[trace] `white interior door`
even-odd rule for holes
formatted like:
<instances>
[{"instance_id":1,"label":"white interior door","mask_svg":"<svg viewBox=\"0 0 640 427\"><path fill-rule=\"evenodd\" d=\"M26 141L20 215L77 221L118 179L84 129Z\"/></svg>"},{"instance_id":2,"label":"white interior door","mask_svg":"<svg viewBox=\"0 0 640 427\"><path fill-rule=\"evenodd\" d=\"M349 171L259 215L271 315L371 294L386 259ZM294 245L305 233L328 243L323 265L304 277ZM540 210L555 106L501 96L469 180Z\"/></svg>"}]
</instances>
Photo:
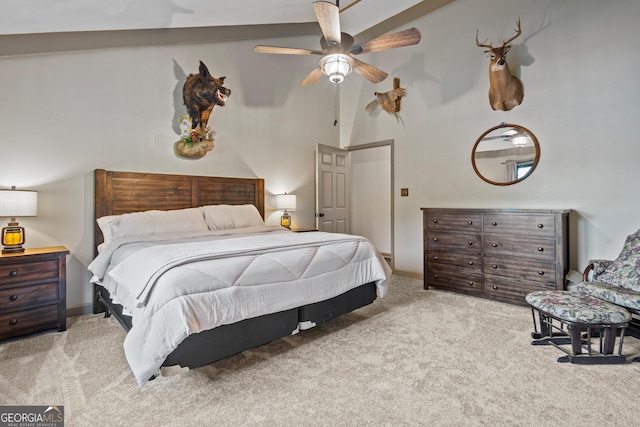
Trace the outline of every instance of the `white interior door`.
<instances>
[{"instance_id":1,"label":"white interior door","mask_svg":"<svg viewBox=\"0 0 640 427\"><path fill-rule=\"evenodd\" d=\"M316 214L316 225L319 231L343 233L350 233L349 214L350 163L349 151L339 148L318 144L317 149L317 172L316 183L317 187Z\"/></svg>"}]
</instances>

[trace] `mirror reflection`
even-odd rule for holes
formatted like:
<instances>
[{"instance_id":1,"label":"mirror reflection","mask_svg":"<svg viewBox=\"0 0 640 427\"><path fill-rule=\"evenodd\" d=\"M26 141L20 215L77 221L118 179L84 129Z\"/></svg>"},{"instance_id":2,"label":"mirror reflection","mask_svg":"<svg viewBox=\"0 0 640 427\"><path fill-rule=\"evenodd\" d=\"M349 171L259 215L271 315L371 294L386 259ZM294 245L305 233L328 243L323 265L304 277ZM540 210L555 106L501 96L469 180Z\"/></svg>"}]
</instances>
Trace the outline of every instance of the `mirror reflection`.
<instances>
[{"instance_id":1,"label":"mirror reflection","mask_svg":"<svg viewBox=\"0 0 640 427\"><path fill-rule=\"evenodd\" d=\"M530 175L536 167L539 160L540 151L537 139L528 129L518 125L503 123L488 130L480 136L473 147L472 156L472 163L474 170L480 178L489 183L496 185L510 185L521 181Z\"/></svg>"}]
</instances>

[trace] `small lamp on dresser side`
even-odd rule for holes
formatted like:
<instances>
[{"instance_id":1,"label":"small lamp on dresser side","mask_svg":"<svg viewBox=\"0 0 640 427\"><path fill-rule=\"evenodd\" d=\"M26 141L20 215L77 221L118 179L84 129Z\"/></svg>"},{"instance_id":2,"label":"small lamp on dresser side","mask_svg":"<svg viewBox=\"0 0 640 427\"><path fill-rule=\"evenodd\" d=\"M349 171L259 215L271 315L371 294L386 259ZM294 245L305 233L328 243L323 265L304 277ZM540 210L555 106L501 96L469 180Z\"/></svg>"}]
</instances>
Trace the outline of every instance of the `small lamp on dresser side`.
<instances>
[{"instance_id":1,"label":"small lamp on dresser side","mask_svg":"<svg viewBox=\"0 0 640 427\"><path fill-rule=\"evenodd\" d=\"M16 220L16 217L24 217L37 216L37 192L28 190L17 190L14 185L11 189L0 189L0 217L9 217L11 219L7 226L2 229L2 242L3 248L2 253L9 253L24 252L25 234L24 228L20 226Z\"/></svg>"},{"instance_id":2,"label":"small lamp on dresser side","mask_svg":"<svg viewBox=\"0 0 640 427\"><path fill-rule=\"evenodd\" d=\"M277 210L285 210L281 218L281 226L291 229L291 217L287 211L296 211L296 196L292 194L284 194L279 194L275 196L275 202Z\"/></svg>"}]
</instances>

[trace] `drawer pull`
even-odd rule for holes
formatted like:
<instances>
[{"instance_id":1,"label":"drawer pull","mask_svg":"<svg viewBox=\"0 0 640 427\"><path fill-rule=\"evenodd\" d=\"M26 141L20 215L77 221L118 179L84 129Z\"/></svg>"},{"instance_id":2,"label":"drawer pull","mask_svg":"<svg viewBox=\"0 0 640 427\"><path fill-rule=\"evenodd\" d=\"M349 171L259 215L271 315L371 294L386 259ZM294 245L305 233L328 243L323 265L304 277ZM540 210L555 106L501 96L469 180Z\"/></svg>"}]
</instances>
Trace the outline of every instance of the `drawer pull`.
<instances>
[{"instance_id":1,"label":"drawer pull","mask_svg":"<svg viewBox=\"0 0 640 427\"><path fill-rule=\"evenodd\" d=\"M9 323L11 326L15 326L18 322L18 320L14 318L10 319Z\"/></svg>"},{"instance_id":2,"label":"drawer pull","mask_svg":"<svg viewBox=\"0 0 640 427\"><path fill-rule=\"evenodd\" d=\"M491 266L493 269L497 269L499 267L495 264L491 264L493 265Z\"/></svg>"},{"instance_id":3,"label":"drawer pull","mask_svg":"<svg viewBox=\"0 0 640 427\"><path fill-rule=\"evenodd\" d=\"M538 274L542 276L543 274L544 276L544 271L538 271Z\"/></svg>"},{"instance_id":4,"label":"drawer pull","mask_svg":"<svg viewBox=\"0 0 640 427\"><path fill-rule=\"evenodd\" d=\"M472 281L471 281L469 282L469 286L472 286L470 287L474 286L474 282Z\"/></svg>"},{"instance_id":5,"label":"drawer pull","mask_svg":"<svg viewBox=\"0 0 640 427\"><path fill-rule=\"evenodd\" d=\"M18 296L16 295L11 295L9 299L11 300L9 301L13 301L12 302L17 300L18 298Z\"/></svg>"},{"instance_id":6,"label":"drawer pull","mask_svg":"<svg viewBox=\"0 0 640 427\"><path fill-rule=\"evenodd\" d=\"M434 238L432 239L434 242L438 242L438 238Z\"/></svg>"},{"instance_id":7,"label":"drawer pull","mask_svg":"<svg viewBox=\"0 0 640 427\"><path fill-rule=\"evenodd\" d=\"M438 220L437 219L433 219L432 222L434 223L438 223Z\"/></svg>"},{"instance_id":8,"label":"drawer pull","mask_svg":"<svg viewBox=\"0 0 640 427\"><path fill-rule=\"evenodd\" d=\"M492 288L494 290L498 290L498 287L495 285L493 285Z\"/></svg>"},{"instance_id":9,"label":"drawer pull","mask_svg":"<svg viewBox=\"0 0 640 427\"><path fill-rule=\"evenodd\" d=\"M473 261L469 261L468 263L471 267L472 265L473 267L474 263Z\"/></svg>"},{"instance_id":10,"label":"drawer pull","mask_svg":"<svg viewBox=\"0 0 640 427\"><path fill-rule=\"evenodd\" d=\"M438 259L438 256L434 256L433 259L435 261L439 260Z\"/></svg>"},{"instance_id":11,"label":"drawer pull","mask_svg":"<svg viewBox=\"0 0 640 427\"><path fill-rule=\"evenodd\" d=\"M497 222L492 222L491 225L493 226L497 226Z\"/></svg>"},{"instance_id":12,"label":"drawer pull","mask_svg":"<svg viewBox=\"0 0 640 427\"><path fill-rule=\"evenodd\" d=\"M16 277L17 275L17 271L14 270L9 273L9 277Z\"/></svg>"},{"instance_id":13,"label":"drawer pull","mask_svg":"<svg viewBox=\"0 0 640 427\"><path fill-rule=\"evenodd\" d=\"M492 243L492 247L496 248L498 245L497 243Z\"/></svg>"},{"instance_id":14,"label":"drawer pull","mask_svg":"<svg viewBox=\"0 0 640 427\"><path fill-rule=\"evenodd\" d=\"M538 247L538 251L541 252L545 251L544 250L544 248L542 247Z\"/></svg>"},{"instance_id":15,"label":"drawer pull","mask_svg":"<svg viewBox=\"0 0 640 427\"><path fill-rule=\"evenodd\" d=\"M540 229L541 229L545 226L543 224L539 224L536 226Z\"/></svg>"},{"instance_id":16,"label":"drawer pull","mask_svg":"<svg viewBox=\"0 0 640 427\"><path fill-rule=\"evenodd\" d=\"M439 278L439 277L436 273L434 276L435 279Z\"/></svg>"},{"instance_id":17,"label":"drawer pull","mask_svg":"<svg viewBox=\"0 0 640 427\"><path fill-rule=\"evenodd\" d=\"M472 225L473 223L473 221L469 220L468 223L468 225Z\"/></svg>"},{"instance_id":18,"label":"drawer pull","mask_svg":"<svg viewBox=\"0 0 640 427\"><path fill-rule=\"evenodd\" d=\"M473 241L468 241L468 245L471 245L469 246L473 245Z\"/></svg>"}]
</instances>

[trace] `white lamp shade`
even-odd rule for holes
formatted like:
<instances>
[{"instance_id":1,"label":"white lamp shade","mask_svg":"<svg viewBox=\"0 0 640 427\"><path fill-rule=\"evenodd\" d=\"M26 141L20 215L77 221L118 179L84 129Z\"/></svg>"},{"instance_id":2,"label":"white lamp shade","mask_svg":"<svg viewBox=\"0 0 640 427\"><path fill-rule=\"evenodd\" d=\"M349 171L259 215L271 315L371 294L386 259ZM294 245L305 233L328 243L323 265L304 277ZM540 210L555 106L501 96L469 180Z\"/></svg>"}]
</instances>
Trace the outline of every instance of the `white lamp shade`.
<instances>
[{"instance_id":1,"label":"white lamp shade","mask_svg":"<svg viewBox=\"0 0 640 427\"><path fill-rule=\"evenodd\" d=\"M296 196L292 194L277 194L275 198L276 209L281 210L296 211Z\"/></svg>"},{"instance_id":2,"label":"white lamp shade","mask_svg":"<svg viewBox=\"0 0 640 427\"><path fill-rule=\"evenodd\" d=\"M10 189L0 189L0 217L22 217L37 216L37 192L35 191Z\"/></svg>"},{"instance_id":3,"label":"white lamp shade","mask_svg":"<svg viewBox=\"0 0 640 427\"><path fill-rule=\"evenodd\" d=\"M333 83L341 83L344 79L344 77L348 76L352 71L354 64L353 58L348 55L342 54L329 54L321 58L320 62L320 66L323 73L328 76Z\"/></svg>"}]
</instances>

